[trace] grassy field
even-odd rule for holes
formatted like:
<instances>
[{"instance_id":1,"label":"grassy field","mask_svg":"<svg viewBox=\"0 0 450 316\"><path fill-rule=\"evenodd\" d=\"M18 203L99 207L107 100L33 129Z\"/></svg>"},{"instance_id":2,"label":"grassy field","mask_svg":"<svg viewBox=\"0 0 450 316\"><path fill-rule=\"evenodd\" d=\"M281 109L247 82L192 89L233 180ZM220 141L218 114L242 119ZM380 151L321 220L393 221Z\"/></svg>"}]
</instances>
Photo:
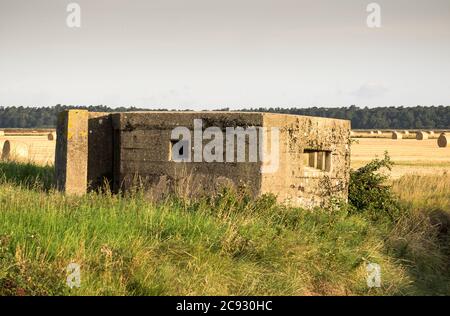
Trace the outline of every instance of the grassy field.
<instances>
[{"instance_id":1,"label":"grassy field","mask_svg":"<svg viewBox=\"0 0 450 316\"><path fill-rule=\"evenodd\" d=\"M374 219L373 214L338 203L327 208L310 211L278 205L270 195L253 200L241 192L224 191L221 195L190 202L175 197L159 203L151 202L139 191L127 196L91 193L83 197L65 196L52 190L52 168L0 162L0 295L416 295L450 295L449 241L446 223L450 208L450 176L407 176L393 182L393 190L399 198L400 211L394 219L381 214ZM366 265L371 262L380 264L382 273L382 288L368 288L366 281ZM81 266L81 287L70 289L66 284L66 266L73 261Z\"/></svg>"},{"instance_id":2,"label":"grassy field","mask_svg":"<svg viewBox=\"0 0 450 316\"><path fill-rule=\"evenodd\" d=\"M376 157L382 157L385 151L387 151L395 163L391 174L392 178L397 179L404 175L412 174L423 175L429 175L450 173L450 147L444 148L438 148L436 139L419 141L412 139L395 140L384 138L360 138L355 140L352 146L352 168L358 168L364 165Z\"/></svg>"}]
</instances>

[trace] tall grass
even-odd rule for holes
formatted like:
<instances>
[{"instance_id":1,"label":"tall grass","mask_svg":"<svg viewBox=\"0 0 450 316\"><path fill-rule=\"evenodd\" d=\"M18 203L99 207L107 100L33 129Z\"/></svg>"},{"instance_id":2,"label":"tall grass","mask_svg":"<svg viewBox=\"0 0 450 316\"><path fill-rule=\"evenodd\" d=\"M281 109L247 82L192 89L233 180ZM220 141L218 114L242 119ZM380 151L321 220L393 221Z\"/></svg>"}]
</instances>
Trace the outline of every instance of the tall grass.
<instances>
[{"instance_id":1,"label":"tall grass","mask_svg":"<svg viewBox=\"0 0 450 316\"><path fill-rule=\"evenodd\" d=\"M411 261L413 265L411 272L416 275L421 274L420 282L429 282L440 285L440 280L445 280L447 284L442 284L449 296L450 290L449 272L450 268L450 175L444 172L440 174L417 176L419 175L407 175L393 182L392 188L402 204L404 209L409 209L410 211L395 228L391 235L396 237L395 247L400 251L400 255L407 260L411 258L417 258ZM442 264L443 275L428 273L433 265Z\"/></svg>"},{"instance_id":2,"label":"tall grass","mask_svg":"<svg viewBox=\"0 0 450 316\"><path fill-rule=\"evenodd\" d=\"M30 162L26 163L10 162L4 162L0 161L0 183L13 183L17 185L29 188L40 189L48 190L52 188L54 184L54 170L53 166L38 166Z\"/></svg>"},{"instance_id":3,"label":"tall grass","mask_svg":"<svg viewBox=\"0 0 450 316\"><path fill-rule=\"evenodd\" d=\"M126 196L122 195L91 193L81 197L67 196L54 191L46 185L28 185L49 178L52 169L26 166L26 171L18 165L3 166L4 175L0 184L0 294L5 295L383 295L450 294L449 288L448 257L443 253L432 225L400 220L396 222L376 221L363 212L351 212L345 204L338 208L306 210L278 205L272 195L254 199L241 192L225 190L218 196L192 201L174 197L158 203L150 201L139 191ZM368 288L366 282L366 265L370 262L381 264L382 288ZM66 267L71 261L81 265L81 287L70 289L66 284ZM10 171L21 169L22 182L17 174Z\"/></svg>"},{"instance_id":4,"label":"tall grass","mask_svg":"<svg viewBox=\"0 0 450 316\"><path fill-rule=\"evenodd\" d=\"M445 172L441 174L425 175L422 176L418 175L407 175L393 182L393 191L399 196L400 200L404 201L414 208L423 210L440 208L446 211L450 214L450 174Z\"/></svg>"}]
</instances>

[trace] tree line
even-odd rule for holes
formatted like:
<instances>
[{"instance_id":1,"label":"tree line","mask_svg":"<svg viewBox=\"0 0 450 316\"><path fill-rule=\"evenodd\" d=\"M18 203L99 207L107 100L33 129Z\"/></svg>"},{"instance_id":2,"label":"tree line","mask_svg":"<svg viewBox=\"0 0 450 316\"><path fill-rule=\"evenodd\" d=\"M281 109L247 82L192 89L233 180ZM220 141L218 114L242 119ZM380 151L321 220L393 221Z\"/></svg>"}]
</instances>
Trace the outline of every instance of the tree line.
<instances>
[{"instance_id":1,"label":"tree line","mask_svg":"<svg viewBox=\"0 0 450 316\"><path fill-rule=\"evenodd\" d=\"M303 108L284 108L280 107L270 108L251 108L241 110L243 111L257 111L275 113L282 113L323 117L345 119L351 120L353 129L446 129L450 128L450 106L431 106L427 107L423 106L407 107L380 107L374 108L351 106L350 107L328 108L317 107ZM95 106L81 107L57 105L50 107L0 107L0 128L51 128L55 127L58 113L67 109L87 109L90 111L102 112L123 111L154 111L156 110L143 109L132 107L111 108L106 106ZM158 109L158 111L164 111L164 109ZM230 110L226 108L221 110Z\"/></svg>"}]
</instances>

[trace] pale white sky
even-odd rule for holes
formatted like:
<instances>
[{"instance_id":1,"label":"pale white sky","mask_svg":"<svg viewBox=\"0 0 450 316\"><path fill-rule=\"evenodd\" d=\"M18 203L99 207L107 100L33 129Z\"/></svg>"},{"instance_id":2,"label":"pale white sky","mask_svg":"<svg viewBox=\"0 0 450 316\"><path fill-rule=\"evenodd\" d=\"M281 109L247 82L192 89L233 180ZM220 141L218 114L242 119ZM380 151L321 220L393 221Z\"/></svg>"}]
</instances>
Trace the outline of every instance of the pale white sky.
<instances>
[{"instance_id":1,"label":"pale white sky","mask_svg":"<svg viewBox=\"0 0 450 316\"><path fill-rule=\"evenodd\" d=\"M98 105L204 109L270 106L297 107L322 106L399 106L450 104L450 0L393 0L377 1L382 7L382 29L369 29L366 24L366 5L373 1L349 0L84 0L73 1L54 0L0 0L0 105L49 106L57 104ZM66 26L66 6L71 2L80 3L82 27L74 30Z\"/></svg>"}]
</instances>

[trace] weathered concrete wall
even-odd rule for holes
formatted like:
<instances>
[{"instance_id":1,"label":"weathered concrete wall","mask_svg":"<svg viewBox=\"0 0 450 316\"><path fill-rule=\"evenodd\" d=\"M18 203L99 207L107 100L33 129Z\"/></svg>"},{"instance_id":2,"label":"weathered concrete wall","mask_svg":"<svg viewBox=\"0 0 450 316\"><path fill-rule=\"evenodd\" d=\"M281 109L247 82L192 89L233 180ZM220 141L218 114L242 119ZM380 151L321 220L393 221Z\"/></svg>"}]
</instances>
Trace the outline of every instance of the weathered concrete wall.
<instances>
[{"instance_id":1,"label":"weathered concrete wall","mask_svg":"<svg viewBox=\"0 0 450 316\"><path fill-rule=\"evenodd\" d=\"M255 196L265 193L275 193L280 201L294 205L310 207L325 205L331 196L347 199L350 162L350 121L290 115L234 112L160 112L88 113L84 111L67 111L60 115L58 123L56 166L59 188L71 193L83 193L90 189L97 189L107 181L111 183L115 192L131 190L134 186L143 187L156 197L174 193L188 197L211 193L225 185L244 187ZM261 152L257 152L258 160L249 161L250 153L248 136L241 145L234 137L234 154L232 162L227 162L227 128L263 128L265 133L254 134L260 147L263 141L271 145L273 129L279 129L279 148L275 154L272 147L266 149L278 158L274 171L261 160ZM202 156L197 156L194 149L200 144L203 149L212 139L193 139L196 132L204 133L208 127L215 127L223 135L221 161L205 162ZM172 139L171 132L178 127L185 127L190 134L191 145L189 151L192 162L177 162L173 160L173 145L179 139ZM244 151L245 162L236 162L238 150ZM194 124L194 119L203 121L200 130Z\"/></svg>"},{"instance_id":2,"label":"weathered concrete wall","mask_svg":"<svg viewBox=\"0 0 450 316\"><path fill-rule=\"evenodd\" d=\"M105 181L112 182L113 158L113 137L112 122L110 114L106 113L90 113L86 110L68 110L60 113L58 119L55 164L57 184L58 189L73 194L83 194L90 190L95 190L104 185Z\"/></svg>"},{"instance_id":3,"label":"weathered concrete wall","mask_svg":"<svg viewBox=\"0 0 450 316\"><path fill-rule=\"evenodd\" d=\"M345 199L347 200L350 163L350 121L324 118L291 115L271 114L264 114L264 127L280 127L280 165L278 171L274 173L262 173L262 193L273 193L277 195L279 201L294 205L310 207L321 206L329 200L330 195Z\"/></svg>"},{"instance_id":4,"label":"weathered concrete wall","mask_svg":"<svg viewBox=\"0 0 450 316\"><path fill-rule=\"evenodd\" d=\"M241 127L261 125L263 115L251 113L192 112L150 112L134 113L118 113L113 115L113 126L115 130L115 142L116 158L114 175L115 191L128 190L134 185L144 184L157 196L165 193L174 192L188 196L193 196L214 191L224 185L245 186L256 196L260 191L260 176L259 178L260 163L256 162L241 163L213 162L209 163L199 162L192 162L180 163L171 160L171 150L172 146L171 133L173 129L180 126L187 127L194 134L194 119L203 119L203 129L213 126L221 128L224 132L226 127Z\"/></svg>"},{"instance_id":5,"label":"weathered concrete wall","mask_svg":"<svg viewBox=\"0 0 450 316\"><path fill-rule=\"evenodd\" d=\"M61 112L58 117L57 130L57 139L55 159L56 185L58 189L70 194L82 194L86 193L87 185L88 153L88 111L84 110L72 110Z\"/></svg>"},{"instance_id":6,"label":"weathered concrete wall","mask_svg":"<svg viewBox=\"0 0 450 316\"><path fill-rule=\"evenodd\" d=\"M110 113L93 112L89 112L88 123L88 128L89 132L88 137L88 169L87 174L88 190L96 190L106 185L112 186L113 176L113 139L112 118Z\"/></svg>"}]
</instances>

